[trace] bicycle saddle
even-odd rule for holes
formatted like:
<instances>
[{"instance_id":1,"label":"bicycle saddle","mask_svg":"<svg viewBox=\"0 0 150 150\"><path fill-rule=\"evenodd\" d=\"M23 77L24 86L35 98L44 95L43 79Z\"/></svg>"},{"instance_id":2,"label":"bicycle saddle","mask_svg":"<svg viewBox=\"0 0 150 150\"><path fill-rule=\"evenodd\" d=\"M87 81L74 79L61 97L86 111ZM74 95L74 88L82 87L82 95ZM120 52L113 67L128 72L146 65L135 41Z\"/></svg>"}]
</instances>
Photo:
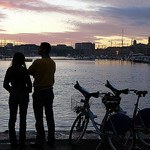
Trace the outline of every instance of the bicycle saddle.
<instances>
[{"instance_id":1,"label":"bicycle saddle","mask_svg":"<svg viewBox=\"0 0 150 150\"><path fill-rule=\"evenodd\" d=\"M121 94L128 94L129 90L127 89L119 90L112 86L108 80L107 79L107 84L106 82L105 86L112 90L113 93L117 96L119 96Z\"/></svg>"},{"instance_id":2,"label":"bicycle saddle","mask_svg":"<svg viewBox=\"0 0 150 150\"><path fill-rule=\"evenodd\" d=\"M99 92L95 92L91 93L87 90L85 88L81 87L78 81L76 81L76 85L75 83L74 88L80 91L84 96L88 98L93 97L98 98L99 94Z\"/></svg>"}]
</instances>

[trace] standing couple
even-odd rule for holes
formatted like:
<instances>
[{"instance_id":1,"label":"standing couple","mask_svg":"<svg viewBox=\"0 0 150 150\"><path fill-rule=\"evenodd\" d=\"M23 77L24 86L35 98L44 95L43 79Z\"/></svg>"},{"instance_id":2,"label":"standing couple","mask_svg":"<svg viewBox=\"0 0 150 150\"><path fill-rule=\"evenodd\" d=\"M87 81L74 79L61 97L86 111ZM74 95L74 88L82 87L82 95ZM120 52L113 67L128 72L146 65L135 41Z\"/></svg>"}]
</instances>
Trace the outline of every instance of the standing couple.
<instances>
[{"instance_id":1,"label":"standing couple","mask_svg":"<svg viewBox=\"0 0 150 150\"><path fill-rule=\"evenodd\" d=\"M33 100L33 106L36 123L35 125L37 133L36 140L36 142L31 146L38 148L42 148L45 143L50 146L53 146L55 141L55 126L53 112L53 103L54 95L53 90L54 78L55 68L56 70L55 62L50 58L49 54L51 50L51 47L49 43L45 42L42 42L38 50L38 53L42 58L34 61L31 66L27 70L25 63L25 58L23 54L19 52L15 53L13 57L12 64L7 70L4 80L4 84L3 85L6 90L10 93L9 100L9 108L10 114L8 126L9 130L9 135L11 146L11 148L15 148L18 147L23 148L27 145L25 145L26 135L26 121L27 111L29 99L29 95L32 91L32 85L29 74L33 76L34 80L33 87L34 85ZM17 111L19 107L20 119L19 140L19 144L16 137L15 124L17 117ZM45 112L48 130L48 134L47 141L46 143L45 137L45 133L43 119L43 110L45 107Z\"/></svg>"}]
</instances>

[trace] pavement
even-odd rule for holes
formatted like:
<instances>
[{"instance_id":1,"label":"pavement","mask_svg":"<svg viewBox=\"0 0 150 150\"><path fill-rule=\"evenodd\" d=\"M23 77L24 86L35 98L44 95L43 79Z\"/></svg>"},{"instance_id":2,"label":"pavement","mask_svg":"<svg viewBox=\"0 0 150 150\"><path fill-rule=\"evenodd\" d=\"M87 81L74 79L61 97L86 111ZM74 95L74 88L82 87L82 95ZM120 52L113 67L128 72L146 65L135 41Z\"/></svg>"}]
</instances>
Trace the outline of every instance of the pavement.
<instances>
[{"instance_id":1,"label":"pavement","mask_svg":"<svg viewBox=\"0 0 150 150\"><path fill-rule=\"evenodd\" d=\"M75 146L71 146L68 141L69 140L56 140L55 145L56 146L50 147L46 145L42 148L40 149L34 148L30 145L31 144L27 142L26 147L21 150L94 150L96 149L96 145L98 145L98 141L96 140L90 140L84 141L81 145ZM7 143L3 143L1 144L0 145L0 150L11 150L10 146L11 145ZM20 150L19 148L15 148L17 149L13 149L16 150Z\"/></svg>"},{"instance_id":2,"label":"pavement","mask_svg":"<svg viewBox=\"0 0 150 150\"><path fill-rule=\"evenodd\" d=\"M56 131L55 136L56 139L55 146L51 147L45 144L45 146L41 149L44 150L90 150L95 149L99 142L100 141L98 137L99 137L98 135L93 132L92 131L86 134L85 135L83 140L82 143L79 144L81 145L75 146L70 145L68 140L69 138L69 131ZM4 131L6 132L0 132L0 150L11 150L10 146L9 139L8 131ZM35 142L36 134L36 132L34 131L27 131L26 134L27 139L26 142L26 147L21 150L40 150L38 149L34 148L30 145L33 144ZM17 150L19 150L19 148L14 149ZM18 131L17 133L16 132L18 138ZM47 131L46 134L47 136Z\"/></svg>"},{"instance_id":3,"label":"pavement","mask_svg":"<svg viewBox=\"0 0 150 150\"><path fill-rule=\"evenodd\" d=\"M50 147L47 145L44 146L41 150L95 150L100 141L99 136L92 131L89 132L85 134L84 138L80 144L81 145L74 146L70 145L68 140L69 138L69 131L56 131L56 139L55 146L51 147ZM8 131L4 131L6 132L0 132L0 150L11 150L9 140ZM27 131L27 134L26 147L21 150L40 150L32 147L31 144L35 142L36 132L34 131ZM145 147L137 141L136 144L137 150L150 150L150 148L147 148ZM19 150L21 149L17 148L13 150ZM109 150L109 148L105 148L105 150ZM17 131L17 135L18 137L18 133ZM105 147L107 146L106 144Z\"/></svg>"}]
</instances>

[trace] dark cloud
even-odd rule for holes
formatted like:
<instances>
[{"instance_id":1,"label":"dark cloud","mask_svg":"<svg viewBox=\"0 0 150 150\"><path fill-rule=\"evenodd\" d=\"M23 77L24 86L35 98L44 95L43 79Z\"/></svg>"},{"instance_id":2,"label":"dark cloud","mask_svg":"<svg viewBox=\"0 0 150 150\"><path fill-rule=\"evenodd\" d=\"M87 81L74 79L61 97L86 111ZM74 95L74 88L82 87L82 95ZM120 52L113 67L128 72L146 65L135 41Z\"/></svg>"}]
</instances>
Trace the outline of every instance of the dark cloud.
<instances>
[{"instance_id":1,"label":"dark cloud","mask_svg":"<svg viewBox=\"0 0 150 150\"><path fill-rule=\"evenodd\" d=\"M122 30L124 30L124 37L131 39L137 39L137 37L145 38L149 37L150 30L149 26L133 26L129 25L127 26L119 23L115 23L110 21L108 23L108 21L103 23L97 22L99 23L88 23L74 22L74 25L78 27L78 31L75 32L79 35L80 38L80 33L85 36L82 36L83 39L90 39L96 40L95 36L103 37L120 36L121 38L122 34ZM90 40L86 40L88 41Z\"/></svg>"},{"instance_id":2,"label":"dark cloud","mask_svg":"<svg viewBox=\"0 0 150 150\"><path fill-rule=\"evenodd\" d=\"M75 0L78 1L82 2L80 1L87 3L87 2L92 4L96 4L110 6L112 6L121 7L119 6L123 7L121 6L125 7L132 6L137 6L141 7L146 6L150 6L150 1L148 0Z\"/></svg>"},{"instance_id":3,"label":"dark cloud","mask_svg":"<svg viewBox=\"0 0 150 150\"><path fill-rule=\"evenodd\" d=\"M81 16L85 16L90 15L89 11L83 11L79 10L69 9L66 7L66 8L63 6L58 6L50 4L40 0L13 0L14 1L10 0L3 0L1 1L0 2L0 7L4 7L10 9L10 8L13 9L20 9L28 11L45 12L54 12L67 14L72 15Z\"/></svg>"},{"instance_id":4,"label":"dark cloud","mask_svg":"<svg viewBox=\"0 0 150 150\"><path fill-rule=\"evenodd\" d=\"M150 7L130 7L120 8L112 7L109 7L105 8L100 8L99 14L102 14L103 12L103 17L104 19L108 17L114 20L115 21L120 22L120 24L132 25L137 26L149 26L150 24ZM108 19L107 21L109 21Z\"/></svg>"}]
</instances>

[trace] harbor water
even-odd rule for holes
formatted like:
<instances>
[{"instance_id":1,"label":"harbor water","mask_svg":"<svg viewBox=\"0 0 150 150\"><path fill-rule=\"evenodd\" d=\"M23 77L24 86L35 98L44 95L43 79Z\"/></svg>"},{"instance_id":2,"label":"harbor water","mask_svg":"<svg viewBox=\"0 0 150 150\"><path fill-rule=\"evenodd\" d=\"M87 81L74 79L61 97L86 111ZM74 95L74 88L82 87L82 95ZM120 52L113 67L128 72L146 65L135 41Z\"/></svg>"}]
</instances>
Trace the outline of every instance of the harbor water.
<instances>
[{"instance_id":1,"label":"harbor water","mask_svg":"<svg viewBox=\"0 0 150 150\"><path fill-rule=\"evenodd\" d=\"M69 130L71 126L76 115L71 109L71 96L81 94L73 87L77 80L80 84L80 85L87 89L87 90L91 92L102 91L109 91L109 89L105 87L106 80L109 80L112 85L119 89L125 89L125 88L141 90L147 90L148 94L145 98L141 98L140 103L140 108L150 107L150 64L142 63L133 63L128 61L114 60L97 60L93 61L81 60L55 60L57 69L56 70L55 78L54 91L55 97L53 106L55 119L56 130ZM9 94L3 87L3 82L5 74L7 69L10 65L11 61L0 61L0 133L8 129L8 123L9 115L8 102ZM132 116L134 105L136 101L136 96L132 94L127 95L122 95L121 106L127 113L128 115ZM101 102L101 98L93 98L92 101L91 108L96 116L98 115L97 121L100 122L103 117L105 113L105 109ZM32 105L32 92L30 95L30 99L27 117L27 130L35 130L35 122ZM19 120L18 118L16 125L17 131L19 124ZM28 68L32 62L28 62L26 64ZM32 81L34 79L31 77Z\"/></svg>"}]
</instances>

